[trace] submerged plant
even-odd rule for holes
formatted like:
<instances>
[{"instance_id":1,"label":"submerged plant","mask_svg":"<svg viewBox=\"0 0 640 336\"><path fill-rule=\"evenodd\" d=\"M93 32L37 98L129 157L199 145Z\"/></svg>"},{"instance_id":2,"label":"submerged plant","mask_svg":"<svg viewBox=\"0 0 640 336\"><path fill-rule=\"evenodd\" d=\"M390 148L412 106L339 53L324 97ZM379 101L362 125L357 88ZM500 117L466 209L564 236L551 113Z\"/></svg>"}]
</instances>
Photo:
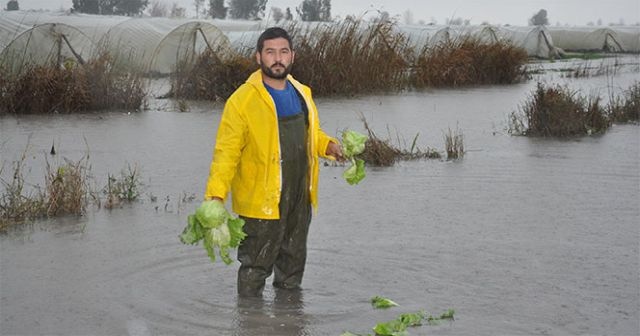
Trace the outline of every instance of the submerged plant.
<instances>
[{"instance_id":1,"label":"submerged plant","mask_svg":"<svg viewBox=\"0 0 640 336\"><path fill-rule=\"evenodd\" d=\"M622 96L616 97L611 99L607 108L612 121L617 122L636 122L640 120L640 82L636 81L629 89L625 90Z\"/></svg>"},{"instance_id":2,"label":"submerged plant","mask_svg":"<svg viewBox=\"0 0 640 336\"><path fill-rule=\"evenodd\" d=\"M446 152L447 154L447 160L453 160L464 157L464 139L462 131L457 127L453 132L450 127L445 135L444 134Z\"/></svg>"},{"instance_id":3,"label":"submerged plant","mask_svg":"<svg viewBox=\"0 0 640 336\"><path fill-rule=\"evenodd\" d=\"M47 217L70 214L77 215L83 215L87 205L90 192L88 183L90 170L88 163L88 157L85 157L76 162L66 159L64 164L57 167L51 167L47 161L47 171L45 180L46 184L45 190L46 212Z\"/></svg>"},{"instance_id":4,"label":"submerged plant","mask_svg":"<svg viewBox=\"0 0 640 336\"><path fill-rule=\"evenodd\" d=\"M64 67L57 64L28 66L19 73L15 74L1 73L0 78L0 114L28 114L69 113L83 111L95 111L109 109L139 110L143 105L146 95L141 76L137 73L116 71L108 54L103 54L98 57L83 64L66 62Z\"/></svg>"},{"instance_id":5,"label":"submerged plant","mask_svg":"<svg viewBox=\"0 0 640 336\"><path fill-rule=\"evenodd\" d=\"M607 130L611 123L606 110L601 106L599 97L591 97L587 99L576 92L560 86L548 87L538 82L536 89L529 100L524 103L520 114L512 114L509 130L510 134L517 134L517 130L521 135L536 136L555 136L560 137L586 135L601 133Z\"/></svg>"},{"instance_id":6,"label":"submerged plant","mask_svg":"<svg viewBox=\"0 0 640 336\"><path fill-rule=\"evenodd\" d=\"M469 85L490 84L510 84L520 82L527 79L527 72L526 65L528 58L526 51L507 42L497 42L487 43L472 37L464 37L456 39L443 41L434 45L424 45L413 64L409 80L410 86L418 88L429 87L456 87Z\"/></svg>"},{"instance_id":7,"label":"submerged plant","mask_svg":"<svg viewBox=\"0 0 640 336\"><path fill-rule=\"evenodd\" d=\"M136 200L140 195L142 187L141 176L140 170L138 169L137 165L132 166L128 164L127 169L122 170L119 177L108 174L107 183L103 190L103 191L106 196L106 200L105 207L109 209L113 208L119 205L123 202L131 202Z\"/></svg>"}]
</instances>

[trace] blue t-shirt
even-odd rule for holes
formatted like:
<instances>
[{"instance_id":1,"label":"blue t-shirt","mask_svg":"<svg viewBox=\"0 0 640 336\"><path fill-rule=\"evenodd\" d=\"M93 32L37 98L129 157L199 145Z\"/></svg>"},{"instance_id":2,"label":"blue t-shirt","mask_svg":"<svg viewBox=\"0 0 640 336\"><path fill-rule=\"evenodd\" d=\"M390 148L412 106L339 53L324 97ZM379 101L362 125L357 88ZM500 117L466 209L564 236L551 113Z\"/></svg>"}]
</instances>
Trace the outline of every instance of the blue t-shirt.
<instances>
[{"instance_id":1,"label":"blue t-shirt","mask_svg":"<svg viewBox=\"0 0 640 336\"><path fill-rule=\"evenodd\" d=\"M287 80L285 89L281 90L274 89L266 84L264 84L274 101L276 108L278 117L283 117L292 116L298 114L302 112L302 108L300 99L295 89L291 83Z\"/></svg>"}]
</instances>

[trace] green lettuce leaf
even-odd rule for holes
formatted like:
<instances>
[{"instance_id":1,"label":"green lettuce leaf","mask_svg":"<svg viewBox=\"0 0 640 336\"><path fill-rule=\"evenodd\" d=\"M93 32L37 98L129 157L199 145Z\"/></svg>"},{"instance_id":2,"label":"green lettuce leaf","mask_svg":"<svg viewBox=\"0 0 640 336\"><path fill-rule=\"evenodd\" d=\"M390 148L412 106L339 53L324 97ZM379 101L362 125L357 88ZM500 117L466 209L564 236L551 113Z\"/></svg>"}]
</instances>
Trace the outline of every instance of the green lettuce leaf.
<instances>
[{"instance_id":1,"label":"green lettuce leaf","mask_svg":"<svg viewBox=\"0 0 640 336\"><path fill-rule=\"evenodd\" d=\"M373 307L377 309L383 308L389 308L394 306L398 306L399 305L395 302L387 298L379 296L373 296L375 297L371 298L371 303Z\"/></svg>"},{"instance_id":2,"label":"green lettuce leaf","mask_svg":"<svg viewBox=\"0 0 640 336\"><path fill-rule=\"evenodd\" d=\"M196 217L200 223L204 228L214 228L219 226L225 222L229 216L222 202L218 200L210 200L208 201L204 201L196 211L195 214Z\"/></svg>"},{"instance_id":3,"label":"green lettuce leaf","mask_svg":"<svg viewBox=\"0 0 640 336\"><path fill-rule=\"evenodd\" d=\"M365 144L368 138L366 135L357 132L355 131L350 130L343 132L343 139L342 143L343 149L343 155L348 158L352 158L357 155L362 153L365 149Z\"/></svg>"},{"instance_id":4,"label":"green lettuce leaf","mask_svg":"<svg viewBox=\"0 0 640 336\"><path fill-rule=\"evenodd\" d=\"M365 164L364 160L360 159L352 159L352 163L350 167L343 172L343 178L351 185L357 184L366 177L365 169L364 164Z\"/></svg>"},{"instance_id":5,"label":"green lettuce leaf","mask_svg":"<svg viewBox=\"0 0 640 336\"><path fill-rule=\"evenodd\" d=\"M376 335L385 336L403 336L408 335L406 331L407 325L398 320L393 320L391 321L382 323L378 323L373 329Z\"/></svg>"},{"instance_id":6,"label":"green lettuce leaf","mask_svg":"<svg viewBox=\"0 0 640 336\"><path fill-rule=\"evenodd\" d=\"M398 320L404 324L409 327L418 326L422 325L422 320L425 318L426 314L425 312L419 312L417 313L405 313L400 315L397 319Z\"/></svg>"},{"instance_id":7,"label":"green lettuce leaf","mask_svg":"<svg viewBox=\"0 0 640 336\"><path fill-rule=\"evenodd\" d=\"M222 261L228 265L233 262L230 256L229 250L238 247L242 240L246 239L246 233L242 232L245 223L243 219L232 217L226 210L223 203L218 201L204 201L194 214L188 216L188 222L182 233L179 237L182 243L187 244L196 244L203 239L203 245L211 261L215 263L216 257L216 250ZM204 225L201 218L208 224Z\"/></svg>"},{"instance_id":8,"label":"green lettuce leaf","mask_svg":"<svg viewBox=\"0 0 640 336\"><path fill-rule=\"evenodd\" d=\"M228 218L227 223L231 236L231 238L229 246L233 248L237 248L242 240L247 236L243 229L245 222L242 218Z\"/></svg>"},{"instance_id":9,"label":"green lettuce leaf","mask_svg":"<svg viewBox=\"0 0 640 336\"><path fill-rule=\"evenodd\" d=\"M190 244L192 245L197 243L204 238L203 228L202 227L194 215L188 215L188 223L179 237L183 244Z\"/></svg>"}]
</instances>

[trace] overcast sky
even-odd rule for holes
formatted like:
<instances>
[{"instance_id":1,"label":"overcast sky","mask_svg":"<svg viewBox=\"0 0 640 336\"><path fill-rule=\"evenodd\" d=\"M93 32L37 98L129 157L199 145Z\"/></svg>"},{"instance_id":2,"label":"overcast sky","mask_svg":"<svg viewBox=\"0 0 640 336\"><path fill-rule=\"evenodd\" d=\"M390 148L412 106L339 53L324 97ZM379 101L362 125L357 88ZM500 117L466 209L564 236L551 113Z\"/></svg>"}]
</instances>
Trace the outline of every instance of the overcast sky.
<instances>
[{"instance_id":1,"label":"overcast sky","mask_svg":"<svg viewBox=\"0 0 640 336\"><path fill-rule=\"evenodd\" d=\"M461 18L470 20L471 24L479 24L485 22L497 24L526 25L529 18L541 9L547 9L550 24L584 25L590 22L597 23L600 18L603 24L616 23L634 24L640 21L640 0L482 0L448 0L444 1L414 0L333 0L332 5L332 15L343 17L348 14L362 14L370 10L381 10L400 17L401 21L405 12L411 10L414 22L423 21L444 24L448 18ZM21 9L48 9L52 10L67 9L72 6L72 0L18 0ZM268 0L267 7L279 7L283 9L290 7L295 14L294 8L300 4L303 0ZM194 0L149 0L164 2L169 6L174 2L187 9L189 16L194 15ZM0 0L5 8L8 0Z\"/></svg>"}]
</instances>

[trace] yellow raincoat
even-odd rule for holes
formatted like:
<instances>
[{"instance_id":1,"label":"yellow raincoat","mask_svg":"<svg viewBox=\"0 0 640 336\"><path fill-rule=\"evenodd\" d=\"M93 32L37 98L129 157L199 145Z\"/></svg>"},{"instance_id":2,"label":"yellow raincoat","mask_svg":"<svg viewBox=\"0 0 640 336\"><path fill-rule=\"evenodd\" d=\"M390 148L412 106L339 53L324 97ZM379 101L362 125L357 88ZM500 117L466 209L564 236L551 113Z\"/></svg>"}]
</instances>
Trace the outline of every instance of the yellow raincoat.
<instances>
[{"instance_id":1,"label":"yellow raincoat","mask_svg":"<svg viewBox=\"0 0 640 336\"><path fill-rule=\"evenodd\" d=\"M279 206L281 190L281 170L278 120L274 102L263 83L261 70L257 70L234 93L227 101L222 115L217 134L215 147L204 199L210 199L215 196L225 199L231 190L233 212L243 216L262 219L280 219ZM307 148L309 168L308 176L310 199L312 206L317 207L317 192L319 169L319 156L331 159L336 159L325 154L329 141L340 142L324 133L320 127L318 113L312 98L310 88L300 83L289 74L288 79L297 91L301 94L308 109L308 139Z\"/></svg>"}]
</instances>

